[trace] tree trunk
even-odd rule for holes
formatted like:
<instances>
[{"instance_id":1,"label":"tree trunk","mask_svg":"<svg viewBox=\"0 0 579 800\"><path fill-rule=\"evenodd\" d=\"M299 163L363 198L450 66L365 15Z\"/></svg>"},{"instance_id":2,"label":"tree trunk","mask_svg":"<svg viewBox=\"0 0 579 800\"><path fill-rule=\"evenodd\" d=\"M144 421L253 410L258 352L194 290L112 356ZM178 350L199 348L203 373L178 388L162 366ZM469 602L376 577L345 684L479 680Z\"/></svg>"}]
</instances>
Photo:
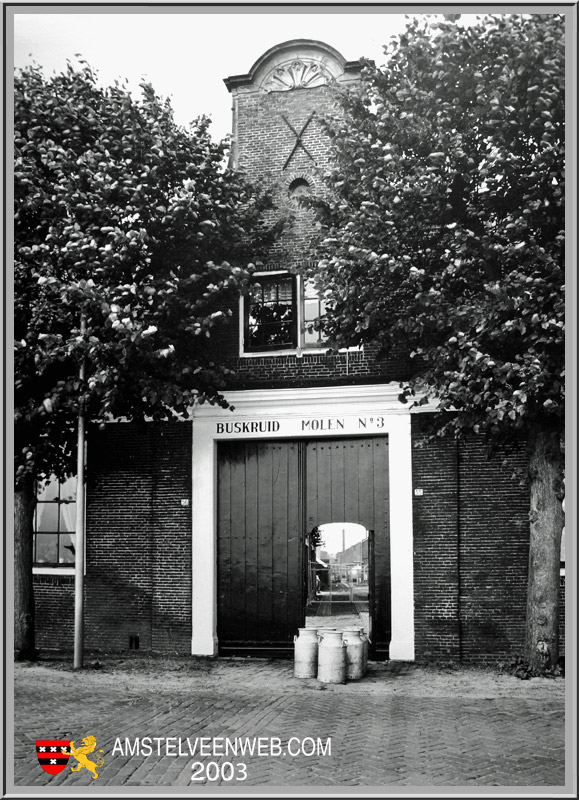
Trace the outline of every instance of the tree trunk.
<instances>
[{"instance_id":1,"label":"tree trunk","mask_svg":"<svg viewBox=\"0 0 579 800\"><path fill-rule=\"evenodd\" d=\"M527 663L539 673L558 665L558 617L560 574L560 548L563 523L562 496L562 457L559 432L543 428L538 428L531 432L529 442L530 506L530 537L525 656Z\"/></svg>"},{"instance_id":2,"label":"tree trunk","mask_svg":"<svg viewBox=\"0 0 579 800\"><path fill-rule=\"evenodd\" d=\"M33 561L33 520L35 501L34 481L32 476L27 476L15 492L14 567L14 657L18 660L32 660L36 657L35 640L33 577L32 573Z\"/></svg>"}]
</instances>

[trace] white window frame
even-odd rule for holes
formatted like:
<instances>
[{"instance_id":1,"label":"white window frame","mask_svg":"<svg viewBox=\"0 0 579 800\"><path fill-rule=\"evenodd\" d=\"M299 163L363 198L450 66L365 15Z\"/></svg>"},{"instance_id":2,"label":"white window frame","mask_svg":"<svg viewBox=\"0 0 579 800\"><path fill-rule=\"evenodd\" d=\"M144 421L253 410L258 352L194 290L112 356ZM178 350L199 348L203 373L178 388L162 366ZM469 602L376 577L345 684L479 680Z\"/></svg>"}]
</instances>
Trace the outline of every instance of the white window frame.
<instances>
[{"instance_id":1,"label":"white window frame","mask_svg":"<svg viewBox=\"0 0 579 800\"><path fill-rule=\"evenodd\" d=\"M240 357L249 358L259 358L284 355L295 353L297 348L285 348L277 350L244 351L245 333L245 304L248 300L248 296L241 296L239 302L239 353ZM261 277L284 276L293 274L288 270L273 270L269 271L262 271L252 274L258 281ZM295 284L297 297L296 298L297 319L296 324L299 337L300 313L300 276L295 276L296 280Z\"/></svg>"},{"instance_id":2,"label":"white window frame","mask_svg":"<svg viewBox=\"0 0 579 800\"><path fill-rule=\"evenodd\" d=\"M38 566L33 563L33 575L70 576L75 576L76 564L69 566L63 567L51 565L52 566ZM86 534L84 540L84 555L83 562L85 575L86 573ZM86 518L86 493L85 495L85 520ZM33 537L36 537L36 531L33 531Z\"/></svg>"}]
</instances>

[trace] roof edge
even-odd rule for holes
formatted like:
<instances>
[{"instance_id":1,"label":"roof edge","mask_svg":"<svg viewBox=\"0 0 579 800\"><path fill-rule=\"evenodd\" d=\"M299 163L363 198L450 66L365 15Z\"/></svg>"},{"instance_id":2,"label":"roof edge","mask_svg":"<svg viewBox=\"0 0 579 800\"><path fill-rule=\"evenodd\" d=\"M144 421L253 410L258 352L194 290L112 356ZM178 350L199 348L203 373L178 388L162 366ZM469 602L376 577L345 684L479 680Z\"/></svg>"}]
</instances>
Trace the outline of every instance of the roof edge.
<instances>
[{"instance_id":1,"label":"roof edge","mask_svg":"<svg viewBox=\"0 0 579 800\"><path fill-rule=\"evenodd\" d=\"M272 57L289 50L299 47L318 51L327 54L337 61L343 71L350 73L362 67L361 61L347 61L341 53L331 46L320 40L304 39L299 38L285 41L270 48L255 61L248 73L231 76L224 79L225 86L230 90L253 83L257 74L267 63Z\"/></svg>"}]
</instances>

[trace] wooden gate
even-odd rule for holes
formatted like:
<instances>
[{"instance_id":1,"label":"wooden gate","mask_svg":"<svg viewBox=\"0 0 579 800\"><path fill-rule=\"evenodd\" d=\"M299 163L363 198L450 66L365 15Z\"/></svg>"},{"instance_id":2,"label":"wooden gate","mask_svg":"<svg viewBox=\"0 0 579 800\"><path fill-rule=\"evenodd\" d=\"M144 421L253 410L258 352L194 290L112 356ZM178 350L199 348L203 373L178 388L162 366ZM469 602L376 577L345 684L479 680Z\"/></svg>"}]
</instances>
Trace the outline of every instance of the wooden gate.
<instances>
[{"instance_id":1,"label":"wooden gate","mask_svg":"<svg viewBox=\"0 0 579 800\"><path fill-rule=\"evenodd\" d=\"M307 444L306 467L306 530L311 530L313 526L328 523L355 522L374 532L370 539L372 568L369 575L372 654L374 658L387 658L391 631L391 604L389 517L388 436L376 436L350 439L329 439L309 440Z\"/></svg>"},{"instance_id":2,"label":"wooden gate","mask_svg":"<svg viewBox=\"0 0 579 800\"><path fill-rule=\"evenodd\" d=\"M220 653L291 656L293 649L293 638L305 620L305 561L304 534L316 525L333 522L357 522L374 531L373 636L376 657L386 657L390 635L390 578L388 504L388 438L381 436L350 439L335 439L221 442L218 446L218 639Z\"/></svg>"}]
</instances>

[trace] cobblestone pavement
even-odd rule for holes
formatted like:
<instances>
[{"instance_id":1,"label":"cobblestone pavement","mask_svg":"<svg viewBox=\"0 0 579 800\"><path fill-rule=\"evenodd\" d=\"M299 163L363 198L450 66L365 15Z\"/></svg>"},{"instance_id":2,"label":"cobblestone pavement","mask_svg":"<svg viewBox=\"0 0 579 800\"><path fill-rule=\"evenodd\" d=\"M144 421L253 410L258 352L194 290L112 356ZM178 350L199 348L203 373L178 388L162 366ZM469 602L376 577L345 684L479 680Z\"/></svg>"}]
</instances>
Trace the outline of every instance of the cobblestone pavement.
<instances>
[{"instance_id":1,"label":"cobblestone pavement","mask_svg":"<svg viewBox=\"0 0 579 800\"><path fill-rule=\"evenodd\" d=\"M370 664L369 674L361 681L324 687L315 680L295 680L290 661L250 659L104 659L102 663L88 662L82 671L73 671L67 663L51 662L15 666L15 785L19 787L64 787L99 786L194 787L191 782L193 762L204 783L224 793L243 786L280 787L346 787L564 786L564 680L535 679L527 682L486 670L422 667L404 663ZM49 777L36 761L35 739L72 739L77 747L81 738L95 735L97 748L104 751L97 784L85 768L72 773L73 758L62 773ZM174 755L158 754L153 741L151 755L124 752L125 741L146 737L174 737ZM225 746L222 738L258 743L259 736L266 754L239 755L219 751ZM201 737L210 737L217 753L192 756L188 749ZM123 745L123 753L115 743L118 738Z\"/></svg>"}]
</instances>

